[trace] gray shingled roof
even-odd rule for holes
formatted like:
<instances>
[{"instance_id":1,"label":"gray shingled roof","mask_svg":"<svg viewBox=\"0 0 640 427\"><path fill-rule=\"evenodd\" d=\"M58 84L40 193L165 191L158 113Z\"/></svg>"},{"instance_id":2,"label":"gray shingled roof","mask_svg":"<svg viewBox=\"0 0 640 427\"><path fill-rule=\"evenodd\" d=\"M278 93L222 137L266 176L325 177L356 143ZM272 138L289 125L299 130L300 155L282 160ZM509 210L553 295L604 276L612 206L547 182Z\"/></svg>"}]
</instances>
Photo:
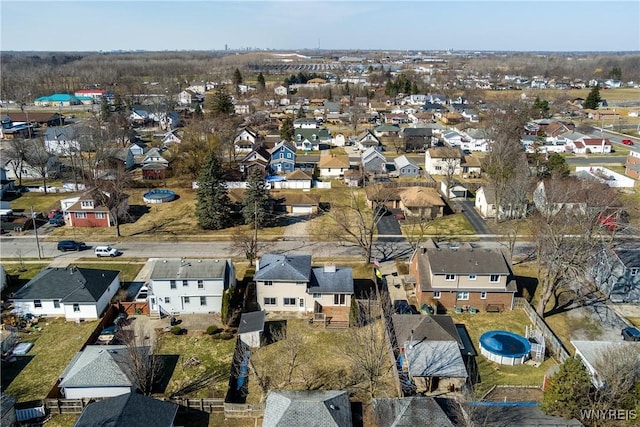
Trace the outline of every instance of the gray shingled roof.
<instances>
[{"instance_id":1,"label":"gray shingled roof","mask_svg":"<svg viewBox=\"0 0 640 427\"><path fill-rule=\"evenodd\" d=\"M493 406L471 406L472 410L468 411L474 422L487 427L509 427L514 426L527 427L531 426L540 427L544 426L555 427L565 427L582 426L584 425L574 418L570 420L555 416L547 415L537 406L513 406L508 403L503 406L491 405Z\"/></svg>"},{"instance_id":2,"label":"gray shingled roof","mask_svg":"<svg viewBox=\"0 0 640 427\"><path fill-rule=\"evenodd\" d=\"M311 277L311 255L265 254L260 258L258 270L254 273L254 280L259 281L309 281Z\"/></svg>"},{"instance_id":3,"label":"gray shingled roof","mask_svg":"<svg viewBox=\"0 0 640 427\"><path fill-rule=\"evenodd\" d=\"M88 303L97 302L120 272L112 270L102 270L73 267L69 268L47 268L43 270L18 291L14 294L13 300L31 300L35 299L48 300L57 299L65 303Z\"/></svg>"},{"instance_id":4,"label":"gray shingled roof","mask_svg":"<svg viewBox=\"0 0 640 427\"><path fill-rule=\"evenodd\" d=\"M418 168L418 166L407 158L405 155L403 155L394 159L394 163L396 167L397 170L410 165L415 167Z\"/></svg>"},{"instance_id":5,"label":"gray shingled roof","mask_svg":"<svg viewBox=\"0 0 640 427\"><path fill-rule=\"evenodd\" d=\"M127 364L129 360L129 356L127 346L123 345L113 345L109 346L89 345L82 351L77 354L64 371L61 376L62 379L59 385L61 388L70 387L129 387L133 385Z\"/></svg>"},{"instance_id":6,"label":"gray shingled roof","mask_svg":"<svg viewBox=\"0 0 640 427\"><path fill-rule=\"evenodd\" d=\"M445 412L437 403L435 399L431 397L423 396L419 397L391 398L378 398L372 400L377 425L380 427L407 427L420 426L443 427L452 427L455 425L448 417Z\"/></svg>"},{"instance_id":7,"label":"gray shingled roof","mask_svg":"<svg viewBox=\"0 0 640 427\"><path fill-rule=\"evenodd\" d=\"M227 266L231 261L226 259L162 259L156 260L153 266L150 278L153 280L168 279L224 279Z\"/></svg>"},{"instance_id":8,"label":"gray shingled roof","mask_svg":"<svg viewBox=\"0 0 640 427\"><path fill-rule=\"evenodd\" d=\"M614 250L616 255L627 269L634 268L640 268L640 248L633 248L635 249L627 248L618 248Z\"/></svg>"},{"instance_id":9,"label":"gray shingled roof","mask_svg":"<svg viewBox=\"0 0 640 427\"><path fill-rule=\"evenodd\" d=\"M393 314L392 321L398 343L403 343L412 339L418 341L422 340L435 341L449 341L453 340L461 344L456 328L450 316L435 316L419 315Z\"/></svg>"},{"instance_id":10,"label":"gray shingled roof","mask_svg":"<svg viewBox=\"0 0 640 427\"><path fill-rule=\"evenodd\" d=\"M405 355L409 369L409 375L413 377L465 378L468 376L458 343L454 340L446 341L419 341L414 339L414 341L407 341L404 343Z\"/></svg>"},{"instance_id":11,"label":"gray shingled roof","mask_svg":"<svg viewBox=\"0 0 640 427\"><path fill-rule=\"evenodd\" d=\"M352 425L351 410L348 393L344 391L270 391L267 396L262 427L297 427L301 426L310 427L348 427Z\"/></svg>"},{"instance_id":12,"label":"gray shingled roof","mask_svg":"<svg viewBox=\"0 0 640 427\"><path fill-rule=\"evenodd\" d=\"M266 311L254 311L256 312L242 313L240 321L238 330L238 334L251 333L251 332L262 331L264 330Z\"/></svg>"},{"instance_id":13,"label":"gray shingled roof","mask_svg":"<svg viewBox=\"0 0 640 427\"><path fill-rule=\"evenodd\" d=\"M321 293L334 294L339 293L350 294L354 294L353 273L351 267L336 267L334 271L326 271L327 267L321 267L317 268L313 268L311 280L308 290L311 293Z\"/></svg>"},{"instance_id":14,"label":"gray shingled roof","mask_svg":"<svg viewBox=\"0 0 640 427\"><path fill-rule=\"evenodd\" d=\"M433 249L425 249L425 253L419 253L419 262L429 263L434 274L478 274L482 275L495 274L505 275L511 272L502 252L496 249L472 248L466 247L457 249L453 248L441 247Z\"/></svg>"},{"instance_id":15,"label":"gray shingled roof","mask_svg":"<svg viewBox=\"0 0 640 427\"><path fill-rule=\"evenodd\" d=\"M87 405L73 427L146 427L150 426L159 427L172 427L179 405L134 393L128 393L122 395L91 403Z\"/></svg>"}]
</instances>

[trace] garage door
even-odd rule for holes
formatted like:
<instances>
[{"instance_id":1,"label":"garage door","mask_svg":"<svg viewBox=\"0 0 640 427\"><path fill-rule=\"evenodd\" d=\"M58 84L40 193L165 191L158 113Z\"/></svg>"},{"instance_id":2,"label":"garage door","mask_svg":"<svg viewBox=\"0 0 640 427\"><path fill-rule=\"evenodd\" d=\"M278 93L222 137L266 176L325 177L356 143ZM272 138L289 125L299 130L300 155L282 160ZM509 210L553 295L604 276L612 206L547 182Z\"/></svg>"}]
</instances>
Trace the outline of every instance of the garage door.
<instances>
[{"instance_id":1,"label":"garage door","mask_svg":"<svg viewBox=\"0 0 640 427\"><path fill-rule=\"evenodd\" d=\"M312 214L312 207L310 206L292 206L292 213L295 214Z\"/></svg>"}]
</instances>

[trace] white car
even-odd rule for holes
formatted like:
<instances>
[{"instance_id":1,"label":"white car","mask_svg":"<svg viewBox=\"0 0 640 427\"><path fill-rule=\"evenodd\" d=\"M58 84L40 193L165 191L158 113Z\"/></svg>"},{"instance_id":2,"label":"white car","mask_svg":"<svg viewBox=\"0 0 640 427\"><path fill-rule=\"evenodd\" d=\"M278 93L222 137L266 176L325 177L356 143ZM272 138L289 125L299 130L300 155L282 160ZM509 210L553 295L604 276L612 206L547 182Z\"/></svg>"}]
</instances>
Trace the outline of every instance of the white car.
<instances>
[{"instance_id":1,"label":"white car","mask_svg":"<svg viewBox=\"0 0 640 427\"><path fill-rule=\"evenodd\" d=\"M94 250L94 254L98 257L114 257L120 254L120 251L115 248L113 248L109 246L97 246Z\"/></svg>"}]
</instances>

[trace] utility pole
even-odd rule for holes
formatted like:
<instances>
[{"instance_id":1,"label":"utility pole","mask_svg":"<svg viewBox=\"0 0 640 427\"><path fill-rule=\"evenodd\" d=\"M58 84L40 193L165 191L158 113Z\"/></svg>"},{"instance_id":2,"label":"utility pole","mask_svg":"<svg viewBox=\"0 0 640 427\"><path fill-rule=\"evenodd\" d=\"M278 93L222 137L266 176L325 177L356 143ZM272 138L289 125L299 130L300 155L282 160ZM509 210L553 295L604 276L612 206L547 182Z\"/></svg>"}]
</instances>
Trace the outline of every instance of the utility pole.
<instances>
[{"instance_id":1,"label":"utility pole","mask_svg":"<svg viewBox=\"0 0 640 427\"><path fill-rule=\"evenodd\" d=\"M39 239L37 227L35 219L35 215L33 210L33 206L31 206L31 212L32 222L34 229L35 237L37 246L38 254L38 259L42 259L41 250L39 242Z\"/></svg>"}]
</instances>

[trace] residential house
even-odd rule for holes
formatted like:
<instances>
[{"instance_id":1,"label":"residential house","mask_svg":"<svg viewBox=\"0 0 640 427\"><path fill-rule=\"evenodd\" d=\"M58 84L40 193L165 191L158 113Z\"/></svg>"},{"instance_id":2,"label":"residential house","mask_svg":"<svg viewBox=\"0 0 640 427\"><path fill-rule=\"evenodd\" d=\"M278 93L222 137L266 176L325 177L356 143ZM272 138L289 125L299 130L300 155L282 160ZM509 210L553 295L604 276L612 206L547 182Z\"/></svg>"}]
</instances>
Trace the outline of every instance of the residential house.
<instances>
[{"instance_id":1,"label":"residential house","mask_svg":"<svg viewBox=\"0 0 640 427\"><path fill-rule=\"evenodd\" d=\"M474 155L463 155L461 164L460 164L463 176L463 178L475 178L481 176L482 166L480 158Z\"/></svg>"},{"instance_id":2,"label":"residential house","mask_svg":"<svg viewBox=\"0 0 640 427\"><path fill-rule=\"evenodd\" d=\"M411 161L404 155L403 155L394 159L394 164L396 172L399 177L403 177L407 176L412 177L416 177L420 175L420 167Z\"/></svg>"},{"instance_id":3,"label":"residential house","mask_svg":"<svg viewBox=\"0 0 640 427\"><path fill-rule=\"evenodd\" d=\"M356 142L354 148L359 150L364 151L371 147L374 147L380 151L382 150L382 145L381 141L378 136L377 136L370 130L368 129L357 137Z\"/></svg>"},{"instance_id":4,"label":"residential house","mask_svg":"<svg viewBox=\"0 0 640 427\"><path fill-rule=\"evenodd\" d=\"M58 385L65 399L85 399L113 397L135 392L136 387L131 368L131 356L127 345L86 345L82 351L78 352L67 366L60 376L60 381Z\"/></svg>"},{"instance_id":5,"label":"residential house","mask_svg":"<svg viewBox=\"0 0 640 427\"><path fill-rule=\"evenodd\" d=\"M460 149L452 147L435 147L427 150L425 154L425 170L428 175L459 175L463 172L461 167L464 157Z\"/></svg>"},{"instance_id":6,"label":"residential house","mask_svg":"<svg viewBox=\"0 0 640 427\"><path fill-rule=\"evenodd\" d=\"M303 192L282 192L272 191L271 194L274 201L274 209L277 211L284 212L289 214L304 215L318 214L320 200L320 196Z\"/></svg>"},{"instance_id":7,"label":"residential house","mask_svg":"<svg viewBox=\"0 0 640 427\"><path fill-rule=\"evenodd\" d=\"M386 165L386 159L384 155L374 147L370 147L363 152L361 156L361 164L364 171L369 173L378 174L383 174L387 172Z\"/></svg>"},{"instance_id":8,"label":"residential house","mask_svg":"<svg viewBox=\"0 0 640 427\"><path fill-rule=\"evenodd\" d=\"M102 190L90 190L79 196L61 200L61 205L65 218L66 225L73 227L110 227L115 226L115 222L111 213L105 202L110 196L103 192L99 193ZM129 209L129 195L122 195L122 199L115 210L118 217L122 217Z\"/></svg>"},{"instance_id":9,"label":"residential house","mask_svg":"<svg viewBox=\"0 0 640 427\"><path fill-rule=\"evenodd\" d=\"M149 296L150 310L163 314L202 313L220 313L224 292L236 283L234 265L230 259L170 259L157 259L153 261L150 278L150 292Z\"/></svg>"},{"instance_id":10,"label":"residential house","mask_svg":"<svg viewBox=\"0 0 640 427\"><path fill-rule=\"evenodd\" d=\"M456 131L449 131L447 132L446 132L442 135L442 139L446 145L447 145L451 147L460 147L465 139L464 137L465 136L460 133Z\"/></svg>"},{"instance_id":11,"label":"residential house","mask_svg":"<svg viewBox=\"0 0 640 427\"><path fill-rule=\"evenodd\" d=\"M288 90L286 86L281 85L274 87L274 91L275 95L282 96L286 96L288 92Z\"/></svg>"},{"instance_id":12,"label":"residential house","mask_svg":"<svg viewBox=\"0 0 640 427\"><path fill-rule=\"evenodd\" d=\"M413 253L410 262L410 273L415 281L416 296L420 305L424 303L431 304L437 303L447 309L469 306L478 309L497 308L510 310L513 305L514 295L517 289L510 266L503 253L496 249L484 249L474 248L468 243L457 244L453 246L440 246L433 241L429 241Z\"/></svg>"},{"instance_id":13,"label":"residential house","mask_svg":"<svg viewBox=\"0 0 640 427\"><path fill-rule=\"evenodd\" d=\"M399 137L403 140L404 144L403 148L405 152L423 151L427 149L432 145L433 135L433 129L426 127L406 127L400 132Z\"/></svg>"},{"instance_id":14,"label":"residential house","mask_svg":"<svg viewBox=\"0 0 640 427\"><path fill-rule=\"evenodd\" d=\"M480 214L484 219L495 218L497 210L495 199L495 192L491 186L483 185L476 192L474 207ZM502 215L502 208L501 213Z\"/></svg>"},{"instance_id":15,"label":"residential house","mask_svg":"<svg viewBox=\"0 0 640 427\"><path fill-rule=\"evenodd\" d=\"M327 128L316 128L310 129L301 127L294 129L294 136L293 141L295 145L296 149L304 151L318 151L320 148L320 144L329 144L331 141L331 136Z\"/></svg>"},{"instance_id":16,"label":"residential house","mask_svg":"<svg viewBox=\"0 0 640 427\"><path fill-rule=\"evenodd\" d=\"M64 317L67 321L98 319L110 303L111 299L120 289L119 271L100 269L80 268L76 267L62 268L49 267L44 269L13 295L12 299L16 311L24 313L31 313L37 316L56 317Z\"/></svg>"},{"instance_id":17,"label":"residential house","mask_svg":"<svg viewBox=\"0 0 640 427\"><path fill-rule=\"evenodd\" d=\"M337 267L333 265L327 265L323 267L311 268L311 255L269 254L264 254L259 261L254 277L256 284L257 301L261 308L269 312L292 312L315 313L316 317L323 318L325 322L348 322L350 305L354 290L352 269L348 267Z\"/></svg>"},{"instance_id":18,"label":"residential house","mask_svg":"<svg viewBox=\"0 0 640 427\"><path fill-rule=\"evenodd\" d=\"M357 169L350 169L344 172L344 180L345 184L349 187L359 187L364 184L366 178L363 174L361 170Z\"/></svg>"},{"instance_id":19,"label":"residential house","mask_svg":"<svg viewBox=\"0 0 640 427\"><path fill-rule=\"evenodd\" d=\"M271 151L271 160L269 166L269 172L272 174L279 174L291 172L295 169L296 157L296 148L292 143L283 140L276 144Z\"/></svg>"},{"instance_id":20,"label":"residential house","mask_svg":"<svg viewBox=\"0 0 640 427\"><path fill-rule=\"evenodd\" d=\"M0 199L8 192L14 190L14 186L15 180L7 178L7 168L0 166Z\"/></svg>"},{"instance_id":21,"label":"residential house","mask_svg":"<svg viewBox=\"0 0 640 427\"><path fill-rule=\"evenodd\" d=\"M640 342L626 341L593 341L571 340L571 343L575 349L575 355L580 358L590 375L592 383L596 388L604 388L605 384L601 375L598 371L599 366L602 367L606 362L607 353L613 351L622 351L631 354L636 354L640 353Z\"/></svg>"},{"instance_id":22,"label":"residential house","mask_svg":"<svg viewBox=\"0 0 640 427\"><path fill-rule=\"evenodd\" d=\"M43 171L46 178L49 179L54 179L60 176L61 168L61 164L58 157L55 155L47 155L47 159L43 167L37 164L32 164L25 160L19 161L16 159L9 159L3 165L6 171L6 176L8 180L38 180L43 178L42 175Z\"/></svg>"},{"instance_id":23,"label":"residential house","mask_svg":"<svg viewBox=\"0 0 640 427\"><path fill-rule=\"evenodd\" d=\"M378 137L398 137L401 130L400 126L383 124L374 128L374 134Z\"/></svg>"},{"instance_id":24,"label":"residential house","mask_svg":"<svg viewBox=\"0 0 640 427\"><path fill-rule=\"evenodd\" d=\"M173 129L166 131L161 140L161 143L164 148L168 147L172 145L179 144L183 141L182 140L178 134L178 129L174 128Z\"/></svg>"},{"instance_id":25,"label":"residential house","mask_svg":"<svg viewBox=\"0 0 640 427\"><path fill-rule=\"evenodd\" d=\"M470 339L464 328L457 328L450 316L438 315L419 315L393 314L392 319L393 329L395 334L394 339L401 355L398 363L402 370L415 385L418 392L433 392L459 389L464 386L469 375L467 368L477 354L472 347L465 347L465 342L470 343ZM465 341L460 336L460 330L465 334Z\"/></svg>"},{"instance_id":26,"label":"residential house","mask_svg":"<svg viewBox=\"0 0 640 427\"><path fill-rule=\"evenodd\" d=\"M319 162L318 161L319 176L325 178L338 178L344 176L344 174L350 167L349 157L345 155L325 154L327 155L321 155Z\"/></svg>"},{"instance_id":27,"label":"residential house","mask_svg":"<svg viewBox=\"0 0 640 427\"><path fill-rule=\"evenodd\" d=\"M142 169L143 179L163 179L166 177L166 173L169 163L169 161L165 159L157 148L152 148L147 151L143 160L142 161Z\"/></svg>"},{"instance_id":28,"label":"residential house","mask_svg":"<svg viewBox=\"0 0 640 427\"><path fill-rule=\"evenodd\" d=\"M486 133L485 129L471 129L473 128L465 130L466 138L463 138L460 143L460 148L463 150L468 150L474 152L478 151L481 152L488 152L490 147L490 139Z\"/></svg>"},{"instance_id":29,"label":"residential house","mask_svg":"<svg viewBox=\"0 0 640 427\"><path fill-rule=\"evenodd\" d=\"M612 248L602 246L594 258L594 262L589 267L589 274L593 282L604 295L611 301L615 303L640 303L640 250L637 246L626 244L619 244Z\"/></svg>"},{"instance_id":30,"label":"residential house","mask_svg":"<svg viewBox=\"0 0 640 427\"><path fill-rule=\"evenodd\" d=\"M8 112L1 119L3 129L6 125L10 128L18 124L33 124L35 123L45 127L61 126L65 125L65 121L66 119L64 115L57 112L34 112L26 111L24 112Z\"/></svg>"},{"instance_id":31,"label":"residential house","mask_svg":"<svg viewBox=\"0 0 640 427\"><path fill-rule=\"evenodd\" d=\"M179 93L178 98L178 103L181 105L190 105L194 103L202 103L205 99L205 95L190 89L186 89Z\"/></svg>"},{"instance_id":32,"label":"residential house","mask_svg":"<svg viewBox=\"0 0 640 427\"><path fill-rule=\"evenodd\" d=\"M581 141L577 141L574 143L575 147L574 152L577 154L588 154L597 153L604 154L611 153L612 147L611 141L607 138L583 138Z\"/></svg>"},{"instance_id":33,"label":"residential house","mask_svg":"<svg viewBox=\"0 0 640 427\"><path fill-rule=\"evenodd\" d=\"M247 102L241 102L243 103L238 103L234 104L234 110L235 114L242 115L248 115L254 112L254 108L252 104Z\"/></svg>"},{"instance_id":34,"label":"residential house","mask_svg":"<svg viewBox=\"0 0 640 427\"><path fill-rule=\"evenodd\" d=\"M297 169L292 172L285 174L285 181L281 182L283 188L292 189L310 189L312 186L312 176L308 173L299 169ZM275 182L271 185L278 185L278 182Z\"/></svg>"},{"instance_id":35,"label":"residential house","mask_svg":"<svg viewBox=\"0 0 640 427\"><path fill-rule=\"evenodd\" d=\"M128 147L131 152L134 156L134 158L137 156L143 156L147 148L147 145L143 142L139 141L135 141L137 142L131 142Z\"/></svg>"},{"instance_id":36,"label":"residential house","mask_svg":"<svg viewBox=\"0 0 640 427\"><path fill-rule=\"evenodd\" d=\"M630 177L636 180L640 180L640 152L636 151L630 151L626 159L625 168L625 174Z\"/></svg>"},{"instance_id":37,"label":"residential house","mask_svg":"<svg viewBox=\"0 0 640 427\"><path fill-rule=\"evenodd\" d=\"M106 161L109 165L114 167L116 170L120 167L124 168L124 170L131 170L135 165L135 159L133 154L129 148L116 148L108 151L108 157Z\"/></svg>"},{"instance_id":38,"label":"residential house","mask_svg":"<svg viewBox=\"0 0 640 427\"><path fill-rule=\"evenodd\" d=\"M406 188L399 191L400 200L399 207L407 218L411 218L434 219L443 216L446 204L442 199L436 189L427 187L416 186Z\"/></svg>"},{"instance_id":39,"label":"residential house","mask_svg":"<svg viewBox=\"0 0 640 427\"><path fill-rule=\"evenodd\" d=\"M454 423L445 410L437 403L443 399L426 396L410 396L412 397L394 398L376 398L372 399L373 410L375 415L376 427L390 427L413 426L425 425L437 427L454 427L460 424Z\"/></svg>"},{"instance_id":40,"label":"residential house","mask_svg":"<svg viewBox=\"0 0 640 427\"><path fill-rule=\"evenodd\" d=\"M67 126L59 126L55 127L47 127L47 128L44 134L44 142L47 152L57 155L67 156L80 151L79 132L78 128Z\"/></svg>"},{"instance_id":41,"label":"residential house","mask_svg":"<svg viewBox=\"0 0 640 427\"><path fill-rule=\"evenodd\" d=\"M319 127L317 122L316 119L312 118L299 118L294 120L293 125L294 129L316 129Z\"/></svg>"},{"instance_id":42,"label":"residential house","mask_svg":"<svg viewBox=\"0 0 640 427\"><path fill-rule=\"evenodd\" d=\"M349 427L353 425L348 391L322 390L290 391L286 390L271 390L267 395L262 423L262 427L298 427L304 425L310 425L326 427Z\"/></svg>"},{"instance_id":43,"label":"residential house","mask_svg":"<svg viewBox=\"0 0 640 427\"><path fill-rule=\"evenodd\" d=\"M594 183L575 179L566 179L564 180L541 180L537 185L533 192L533 202L536 209L546 215L555 215L563 209L578 209L583 212L587 209L588 194Z\"/></svg>"},{"instance_id":44,"label":"residential house","mask_svg":"<svg viewBox=\"0 0 640 427\"><path fill-rule=\"evenodd\" d=\"M266 149L262 147L258 147L252 151L239 161L238 165L240 170L244 175L246 177L250 176L254 169L258 169L263 175L267 175L267 170L271 157L271 153Z\"/></svg>"},{"instance_id":45,"label":"residential house","mask_svg":"<svg viewBox=\"0 0 640 427\"><path fill-rule=\"evenodd\" d=\"M7 394L0 390L0 425L3 426L12 427L16 425L17 418L16 413L15 405L17 402L17 398L14 397Z\"/></svg>"},{"instance_id":46,"label":"residential house","mask_svg":"<svg viewBox=\"0 0 640 427\"><path fill-rule=\"evenodd\" d=\"M400 209L400 202L401 200L399 188L387 186L379 183L378 184L368 185L365 190L368 206L373 209L377 206L384 206L390 209Z\"/></svg>"},{"instance_id":47,"label":"residential house","mask_svg":"<svg viewBox=\"0 0 640 427\"><path fill-rule=\"evenodd\" d=\"M134 108L129 116L129 121L134 125L143 126L151 122L152 120L148 111L144 109L140 108Z\"/></svg>"},{"instance_id":48,"label":"residential house","mask_svg":"<svg viewBox=\"0 0 640 427\"><path fill-rule=\"evenodd\" d=\"M242 313L241 316L238 328L238 336L241 342L251 348L259 348L261 345L265 324L266 311L253 311L255 312Z\"/></svg>"},{"instance_id":49,"label":"residential house","mask_svg":"<svg viewBox=\"0 0 640 427\"><path fill-rule=\"evenodd\" d=\"M136 393L128 393L89 403L83 410L73 427L94 427L98 426L121 427L145 427L149 426L166 427L173 427L179 406L177 404Z\"/></svg>"},{"instance_id":50,"label":"residential house","mask_svg":"<svg viewBox=\"0 0 640 427\"><path fill-rule=\"evenodd\" d=\"M245 127L238 133L234 139L235 153L248 153L257 148L257 144L260 138L259 133L250 127Z\"/></svg>"}]
</instances>

